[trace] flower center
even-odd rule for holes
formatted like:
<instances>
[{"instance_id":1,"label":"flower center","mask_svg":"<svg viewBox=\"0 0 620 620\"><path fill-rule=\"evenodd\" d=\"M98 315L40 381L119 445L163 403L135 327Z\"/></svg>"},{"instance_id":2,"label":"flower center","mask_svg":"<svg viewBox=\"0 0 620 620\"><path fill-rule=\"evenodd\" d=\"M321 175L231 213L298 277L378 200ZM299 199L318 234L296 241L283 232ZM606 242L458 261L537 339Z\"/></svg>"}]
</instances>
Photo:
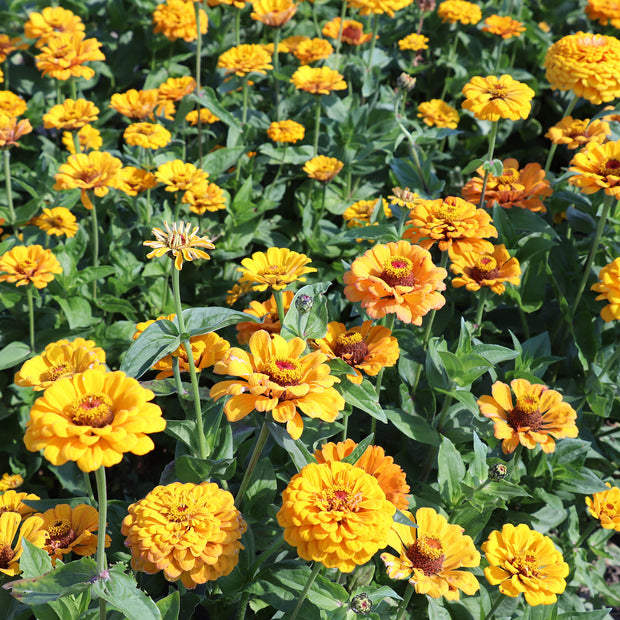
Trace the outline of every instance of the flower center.
<instances>
[{"instance_id":1,"label":"flower center","mask_svg":"<svg viewBox=\"0 0 620 620\"><path fill-rule=\"evenodd\" d=\"M92 184L99 176L99 172L92 167L89 167L84 170L80 172L78 178L86 184Z\"/></svg>"},{"instance_id":2,"label":"flower center","mask_svg":"<svg viewBox=\"0 0 620 620\"><path fill-rule=\"evenodd\" d=\"M489 254L484 254L475 260L475 264L470 270L470 275L476 282L480 283L484 280L493 280L500 276L496 260Z\"/></svg>"},{"instance_id":3,"label":"flower center","mask_svg":"<svg viewBox=\"0 0 620 620\"><path fill-rule=\"evenodd\" d=\"M29 259L25 259L16 267L16 271L21 274L31 277L36 270L37 266L36 262Z\"/></svg>"},{"instance_id":4,"label":"flower center","mask_svg":"<svg viewBox=\"0 0 620 620\"><path fill-rule=\"evenodd\" d=\"M504 85L500 84L496 84L489 87L486 92L490 95L490 100L499 99L505 99L508 93L508 88Z\"/></svg>"},{"instance_id":5,"label":"flower center","mask_svg":"<svg viewBox=\"0 0 620 620\"><path fill-rule=\"evenodd\" d=\"M171 522L180 523L187 522L191 516L191 512L187 504L183 503L175 504L168 507L167 519Z\"/></svg>"},{"instance_id":6,"label":"flower center","mask_svg":"<svg viewBox=\"0 0 620 620\"><path fill-rule=\"evenodd\" d=\"M600 174L604 176L611 175L616 176L620 176L620 160L613 158L609 158L611 159L606 160L601 167Z\"/></svg>"},{"instance_id":7,"label":"flower center","mask_svg":"<svg viewBox=\"0 0 620 620\"><path fill-rule=\"evenodd\" d=\"M12 549L11 545L4 540L5 539L0 538L0 569L7 569L11 560L12 560L15 555L15 551Z\"/></svg>"},{"instance_id":8,"label":"flower center","mask_svg":"<svg viewBox=\"0 0 620 620\"><path fill-rule=\"evenodd\" d=\"M286 272L286 268L281 265L277 265L273 264L275 265L270 265L265 269L263 273L266 275L284 275Z\"/></svg>"},{"instance_id":9,"label":"flower center","mask_svg":"<svg viewBox=\"0 0 620 620\"><path fill-rule=\"evenodd\" d=\"M514 430L519 431L524 429L536 432L542 427L542 415L539 408L540 401L538 397L533 394L527 394L517 398L516 407L508 414L508 423Z\"/></svg>"},{"instance_id":10,"label":"flower center","mask_svg":"<svg viewBox=\"0 0 620 620\"><path fill-rule=\"evenodd\" d=\"M55 381L61 378L69 376L73 376L75 373L75 366L67 362L63 362L65 363L57 364L51 367L41 376L44 381Z\"/></svg>"},{"instance_id":11,"label":"flower center","mask_svg":"<svg viewBox=\"0 0 620 620\"><path fill-rule=\"evenodd\" d=\"M439 572L442 568L445 559L445 555L442 543L440 539L431 537L422 536L407 550L407 556L414 567L422 570L426 576L430 576Z\"/></svg>"},{"instance_id":12,"label":"flower center","mask_svg":"<svg viewBox=\"0 0 620 620\"><path fill-rule=\"evenodd\" d=\"M355 512L358 505L363 499L361 494L352 494L349 489L340 484L325 490L319 500L319 502L325 511Z\"/></svg>"},{"instance_id":13,"label":"flower center","mask_svg":"<svg viewBox=\"0 0 620 620\"><path fill-rule=\"evenodd\" d=\"M361 30L350 25L348 25L343 28L342 32L341 39L347 42L357 43L361 39L362 35Z\"/></svg>"},{"instance_id":14,"label":"flower center","mask_svg":"<svg viewBox=\"0 0 620 620\"><path fill-rule=\"evenodd\" d=\"M360 332L354 331L350 331L338 337L336 343L334 350L335 354L351 366L354 366L362 362L368 354L369 349Z\"/></svg>"},{"instance_id":15,"label":"flower center","mask_svg":"<svg viewBox=\"0 0 620 620\"><path fill-rule=\"evenodd\" d=\"M73 541L77 538L75 531L71 527L71 523L65 519L58 519L48 526L47 530L50 540L50 544L53 549L67 549Z\"/></svg>"},{"instance_id":16,"label":"flower center","mask_svg":"<svg viewBox=\"0 0 620 620\"><path fill-rule=\"evenodd\" d=\"M501 176L496 177L497 182L504 184L509 184L519 180L519 173L517 169L511 168L506 168Z\"/></svg>"},{"instance_id":17,"label":"flower center","mask_svg":"<svg viewBox=\"0 0 620 620\"><path fill-rule=\"evenodd\" d=\"M285 358L271 361L264 364L262 371L268 375L271 380L281 386L299 385L302 377L302 373L300 365L297 360L290 358Z\"/></svg>"},{"instance_id":18,"label":"flower center","mask_svg":"<svg viewBox=\"0 0 620 620\"><path fill-rule=\"evenodd\" d=\"M442 202L442 204L433 210L433 215L438 219L444 221L442 222L451 223L462 218L462 208L455 204L451 204L447 202Z\"/></svg>"},{"instance_id":19,"label":"flower center","mask_svg":"<svg viewBox=\"0 0 620 620\"><path fill-rule=\"evenodd\" d=\"M415 284L415 279L413 273L413 263L409 258L400 256L391 256L383 265L383 270L380 276L389 286L402 286L413 287Z\"/></svg>"},{"instance_id":20,"label":"flower center","mask_svg":"<svg viewBox=\"0 0 620 620\"><path fill-rule=\"evenodd\" d=\"M526 577L534 577L538 575L538 565L536 556L528 553L522 553L514 558L511 563L514 568L522 575Z\"/></svg>"},{"instance_id":21,"label":"flower center","mask_svg":"<svg viewBox=\"0 0 620 620\"><path fill-rule=\"evenodd\" d=\"M593 47L598 47L605 46L606 42L604 38L599 35L585 35L587 36L580 37L578 41L581 45Z\"/></svg>"},{"instance_id":22,"label":"flower center","mask_svg":"<svg viewBox=\"0 0 620 620\"><path fill-rule=\"evenodd\" d=\"M80 426L90 426L96 428L101 428L110 424L114 417L114 412L112 408L112 400L108 395L101 393L95 393L93 394L87 394L81 397L70 406L69 415L73 423Z\"/></svg>"}]
</instances>

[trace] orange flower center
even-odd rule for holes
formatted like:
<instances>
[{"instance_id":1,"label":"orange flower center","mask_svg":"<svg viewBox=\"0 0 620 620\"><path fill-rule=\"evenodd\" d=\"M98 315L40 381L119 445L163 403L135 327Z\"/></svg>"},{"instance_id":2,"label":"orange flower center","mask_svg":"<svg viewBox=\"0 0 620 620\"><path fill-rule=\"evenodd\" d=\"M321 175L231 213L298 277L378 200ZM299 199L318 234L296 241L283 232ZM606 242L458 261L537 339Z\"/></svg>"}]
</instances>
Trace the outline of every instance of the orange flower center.
<instances>
[{"instance_id":1,"label":"orange flower center","mask_svg":"<svg viewBox=\"0 0 620 620\"><path fill-rule=\"evenodd\" d=\"M180 503L178 504L174 504L168 507L167 519L172 522L181 523L185 522L189 520L191 516L191 512L188 506L184 503Z\"/></svg>"},{"instance_id":2,"label":"orange flower center","mask_svg":"<svg viewBox=\"0 0 620 620\"><path fill-rule=\"evenodd\" d=\"M29 259L25 259L16 267L16 271L21 274L26 275L24 276L31 277L35 273L38 265L35 261Z\"/></svg>"},{"instance_id":3,"label":"orange flower center","mask_svg":"<svg viewBox=\"0 0 620 620\"><path fill-rule=\"evenodd\" d=\"M600 174L603 176L620 176L620 160L614 158L610 158L602 163L600 170Z\"/></svg>"},{"instance_id":4,"label":"orange flower center","mask_svg":"<svg viewBox=\"0 0 620 620\"><path fill-rule=\"evenodd\" d=\"M47 528L48 535L50 539L50 546L54 549L67 549L73 541L77 538L75 531L71 527L71 523L65 519L57 519L50 525Z\"/></svg>"},{"instance_id":5,"label":"orange flower center","mask_svg":"<svg viewBox=\"0 0 620 620\"><path fill-rule=\"evenodd\" d=\"M41 379L44 381L55 381L61 378L69 376L73 376L75 372L75 368L72 364L67 362L60 363L62 364L57 364L51 367L42 375Z\"/></svg>"},{"instance_id":6,"label":"orange flower center","mask_svg":"<svg viewBox=\"0 0 620 620\"><path fill-rule=\"evenodd\" d=\"M479 283L485 280L491 280L496 279L500 275L496 260L489 254L484 254L475 260L475 264L470 270L470 277Z\"/></svg>"},{"instance_id":7,"label":"orange flower center","mask_svg":"<svg viewBox=\"0 0 620 620\"><path fill-rule=\"evenodd\" d=\"M80 426L90 426L96 428L101 428L110 424L114 417L114 412L112 408L112 400L108 395L101 393L96 393L83 395L71 405L69 411L69 415L73 423Z\"/></svg>"},{"instance_id":8,"label":"orange flower center","mask_svg":"<svg viewBox=\"0 0 620 620\"><path fill-rule=\"evenodd\" d=\"M15 551L11 547L10 543L6 542L4 539L0 538L0 569L7 569L11 560L12 560L15 555Z\"/></svg>"},{"instance_id":9,"label":"orange flower center","mask_svg":"<svg viewBox=\"0 0 620 620\"><path fill-rule=\"evenodd\" d=\"M407 556L411 562L414 568L422 570L427 577L436 574L442 569L445 556L443 545L440 539L432 537L421 536L416 541L407 551Z\"/></svg>"},{"instance_id":10,"label":"orange flower center","mask_svg":"<svg viewBox=\"0 0 620 620\"><path fill-rule=\"evenodd\" d=\"M538 574L538 568L537 557L534 555L526 553L521 553L512 560L511 564L519 573L521 575L525 577L536 577Z\"/></svg>"},{"instance_id":11,"label":"orange flower center","mask_svg":"<svg viewBox=\"0 0 620 620\"><path fill-rule=\"evenodd\" d=\"M415 283L415 278L413 274L413 263L409 258L401 256L391 256L383 265L383 270L380 276L388 285L393 287L398 286L414 287Z\"/></svg>"},{"instance_id":12,"label":"orange flower center","mask_svg":"<svg viewBox=\"0 0 620 620\"><path fill-rule=\"evenodd\" d=\"M331 488L324 491L319 501L323 509L327 511L355 512L358 505L363 499L361 494L352 494L349 489L341 485L336 485Z\"/></svg>"},{"instance_id":13,"label":"orange flower center","mask_svg":"<svg viewBox=\"0 0 620 620\"><path fill-rule=\"evenodd\" d=\"M300 364L297 360L290 358L285 358L267 362L263 367L262 372L268 375L271 380L281 386L286 386L297 385L301 382L302 374Z\"/></svg>"},{"instance_id":14,"label":"orange flower center","mask_svg":"<svg viewBox=\"0 0 620 620\"><path fill-rule=\"evenodd\" d=\"M541 428L543 420L539 407L540 401L536 395L532 394L526 394L517 398L516 405L512 411L508 413L508 423L515 431L526 430L536 432Z\"/></svg>"},{"instance_id":15,"label":"orange flower center","mask_svg":"<svg viewBox=\"0 0 620 620\"><path fill-rule=\"evenodd\" d=\"M79 172L77 178L83 182L88 185L93 185L95 180L101 175L94 167L89 167Z\"/></svg>"},{"instance_id":16,"label":"orange flower center","mask_svg":"<svg viewBox=\"0 0 620 620\"><path fill-rule=\"evenodd\" d=\"M498 99L505 99L508 93L508 89L505 85L499 84L495 84L488 87L486 91L489 96L491 100Z\"/></svg>"},{"instance_id":17,"label":"orange flower center","mask_svg":"<svg viewBox=\"0 0 620 620\"><path fill-rule=\"evenodd\" d=\"M354 366L362 362L368 354L369 350L367 345L360 332L354 331L349 331L337 338L334 350L335 354L350 365Z\"/></svg>"},{"instance_id":18,"label":"orange flower center","mask_svg":"<svg viewBox=\"0 0 620 620\"><path fill-rule=\"evenodd\" d=\"M356 44L362 37L362 31L358 28L351 25L346 25L342 30L341 40L342 40L350 44Z\"/></svg>"}]
</instances>

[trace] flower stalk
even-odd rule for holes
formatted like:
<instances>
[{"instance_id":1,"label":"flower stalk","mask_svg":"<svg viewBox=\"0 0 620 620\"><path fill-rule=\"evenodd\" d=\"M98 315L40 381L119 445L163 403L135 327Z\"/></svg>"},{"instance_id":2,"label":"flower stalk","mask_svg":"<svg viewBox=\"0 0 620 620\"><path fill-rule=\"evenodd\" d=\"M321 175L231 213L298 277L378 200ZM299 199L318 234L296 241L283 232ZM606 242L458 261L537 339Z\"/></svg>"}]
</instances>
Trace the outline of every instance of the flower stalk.
<instances>
[{"instance_id":1,"label":"flower stalk","mask_svg":"<svg viewBox=\"0 0 620 620\"><path fill-rule=\"evenodd\" d=\"M95 201L91 201L92 205L91 213L92 235L92 259L93 267L97 268L99 265L99 247L98 224L98 219L96 205ZM92 283L92 289L93 299L97 300L97 278L95 277Z\"/></svg>"},{"instance_id":2,"label":"flower stalk","mask_svg":"<svg viewBox=\"0 0 620 620\"><path fill-rule=\"evenodd\" d=\"M545 165L544 171L546 176L548 173L556 150L558 145L553 143L550 148L547 159ZM564 118L571 114L579 98L579 95L574 94L566 109L564 113Z\"/></svg>"},{"instance_id":3,"label":"flower stalk","mask_svg":"<svg viewBox=\"0 0 620 620\"><path fill-rule=\"evenodd\" d=\"M312 571L300 595L296 606L289 620L296 620L297 617L306 598L308 592L312 586L322 566L320 562L315 562L313 566Z\"/></svg>"},{"instance_id":4,"label":"flower stalk","mask_svg":"<svg viewBox=\"0 0 620 620\"><path fill-rule=\"evenodd\" d=\"M489 147L486 161L485 172L479 205L479 208L483 208L485 201L485 196L489 174L489 167L493 160L494 150L498 131L499 121L494 121L492 125L489 141Z\"/></svg>"},{"instance_id":5,"label":"flower stalk","mask_svg":"<svg viewBox=\"0 0 620 620\"><path fill-rule=\"evenodd\" d=\"M321 110L320 95L316 95L315 116L314 138L313 149L313 153L315 157L318 155L318 147L320 127L321 114Z\"/></svg>"},{"instance_id":6,"label":"flower stalk","mask_svg":"<svg viewBox=\"0 0 620 620\"><path fill-rule=\"evenodd\" d=\"M271 414L268 414L263 423L258 437L256 441L255 445L243 478L235 499L235 506L240 510L245 494L250 483L253 472L257 464L263 449L269 436L268 421L271 417Z\"/></svg>"},{"instance_id":7,"label":"flower stalk","mask_svg":"<svg viewBox=\"0 0 620 620\"><path fill-rule=\"evenodd\" d=\"M401 620L404 616L413 594L415 592L415 588L409 581L403 598L400 603L395 616L395 620Z\"/></svg>"},{"instance_id":8,"label":"flower stalk","mask_svg":"<svg viewBox=\"0 0 620 620\"><path fill-rule=\"evenodd\" d=\"M197 35L196 46L196 68L195 72L196 88L196 93L198 97L200 94L201 80L200 82L201 72L202 38L201 31L201 17L200 13L202 2L194 2ZM197 128L198 132L198 140L199 162L198 167L202 168L202 159L203 155L202 146L202 124L200 110L200 104L198 104Z\"/></svg>"},{"instance_id":9,"label":"flower stalk","mask_svg":"<svg viewBox=\"0 0 620 620\"><path fill-rule=\"evenodd\" d=\"M15 223L16 219L16 215L14 209L12 197L12 191L10 169L10 151L7 147L4 150L4 164L5 182L7 198L7 203L11 219L11 223Z\"/></svg>"},{"instance_id":10,"label":"flower stalk","mask_svg":"<svg viewBox=\"0 0 620 620\"><path fill-rule=\"evenodd\" d=\"M28 309L29 321L29 339L31 351L35 352L35 332L34 317L33 296L32 287L28 286L26 289Z\"/></svg>"},{"instance_id":11,"label":"flower stalk","mask_svg":"<svg viewBox=\"0 0 620 620\"><path fill-rule=\"evenodd\" d=\"M96 556L97 566L97 572L100 579L107 567L105 548L105 540L107 516L107 494L105 468L102 464L95 472L97 490L99 518L98 519L97 546L97 552ZM99 602L99 614L100 620L105 620L106 616L106 600L100 597Z\"/></svg>"}]
</instances>

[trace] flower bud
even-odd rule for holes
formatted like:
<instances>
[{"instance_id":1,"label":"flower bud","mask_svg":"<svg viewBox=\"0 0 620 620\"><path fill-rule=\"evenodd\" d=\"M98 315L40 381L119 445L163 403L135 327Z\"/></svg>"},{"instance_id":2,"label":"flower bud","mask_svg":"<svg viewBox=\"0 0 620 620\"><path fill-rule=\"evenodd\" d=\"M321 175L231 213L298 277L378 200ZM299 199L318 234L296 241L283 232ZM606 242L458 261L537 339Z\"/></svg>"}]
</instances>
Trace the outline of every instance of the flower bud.
<instances>
[{"instance_id":1,"label":"flower bud","mask_svg":"<svg viewBox=\"0 0 620 620\"><path fill-rule=\"evenodd\" d=\"M307 314L311 309L315 300L311 296L303 294L296 298L295 302L297 311L302 314Z\"/></svg>"},{"instance_id":2,"label":"flower bud","mask_svg":"<svg viewBox=\"0 0 620 620\"><path fill-rule=\"evenodd\" d=\"M357 595L351 600L350 607L351 611L359 615L368 615L371 611L373 606L372 602L366 593L362 593Z\"/></svg>"},{"instance_id":3,"label":"flower bud","mask_svg":"<svg viewBox=\"0 0 620 620\"><path fill-rule=\"evenodd\" d=\"M416 82L416 78L413 77L403 72L398 78L397 83L398 87L404 90L411 91L415 86Z\"/></svg>"},{"instance_id":4,"label":"flower bud","mask_svg":"<svg viewBox=\"0 0 620 620\"><path fill-rule=\"evenodd\" d=\"M488 477L491 481L500 481L504 479L507 475L508 471L507 466L501 463L497 463L489 468Z\"/></svg>"}]
</instances>

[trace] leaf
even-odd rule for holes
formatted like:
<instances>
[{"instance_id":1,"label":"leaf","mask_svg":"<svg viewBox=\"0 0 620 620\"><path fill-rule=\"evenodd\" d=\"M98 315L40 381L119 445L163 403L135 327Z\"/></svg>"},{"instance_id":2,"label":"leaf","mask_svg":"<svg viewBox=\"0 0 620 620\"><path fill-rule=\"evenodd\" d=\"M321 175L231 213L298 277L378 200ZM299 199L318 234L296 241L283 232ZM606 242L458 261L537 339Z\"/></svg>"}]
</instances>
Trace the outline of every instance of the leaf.
<instances>
[{"instance_id":1,"label":"leaf","mask_svg":"<svg viewBox=\"0 0 620 620\"><path fill-rule=\"evenodd\" d=\"M193 451L196 433L196 423L192 420L167 420L166 427L164 433L180 441Z\"/></svg>"},{"instance_id":2,"label":"leaf","mask_svg":"<svg viewBox=\"0 0 620 620\"><path fill-rule=\"evenodd\" d=\"M178 620L180 609L180 592L175 590L166 597L159 600L155 603L160 612L162 620Z\"/></svg>"},{"instance_id":3,"label":"leaf","mask_svg":"<svg viewBox=\"0 0 620 620\"><path fill-rule=\"evenodd\" d=\"M400 409L387 409L386 412L389 422L393 424L397 429L407 437L414 440L428 445L435 446L439 446L440 437L436 430L430 425L426 419L417 414L410 414Z\"/></svg>"},{"instance_id":4,"label":"leaf","mask_svg":"<svg viewBox=\"0 0 620 620\"><path fill-rule=\"evenodd\" d=\"M380 404L374 387L368 380L364 379L360 385L355 384L346 378L334 386L337 390L344 398L347 403L367 413L376 419L387 424L387 417Z\"/></svg>"},{"instance_id":5,"label":"leaf","mask_svg":"<svg viewBox=\"0 0 620 620\"><path fill-rule=\"evenodd\" d=\"M308 452L303 442L293 440L287 431L285 427L275 422L271 421L267 423L270 434L277 444L287 451L298 471L299 471L308 464L312 463L316 463L316 459Z\"/></svg>"},{"instance_id":6,"label":"leaf","mask_svg":"<svg viewBox=\"0 0 620 620\"><path fill-rule=\"evenodd\" d=\"M23 552L19 561L19 566L22 571L22 578L28 578L37 577L52 570L52 563L49 554L44 550L34 545L24 538L22 541Z\"/></svg>"},{"instance_id":7,"label":"leaf","mask_svg":"<svg viewBox=\"0 0 620 620\"><path fill-rule=\"evenodd\" d=\"M199 484L212 476L225 480L229 479L234 473L236 466L236 459L221 459L217 460L205 459L201 459L191 456L185 455L178 457L175 461L175 471L178 477L181 482L190 482L195 484Z\"/></svg>"},{"instance_id":8,"label":"leaf","mask_svg":"<svg viewBox=\"0 0 620 620\"><path fill-rule=\"evenodd\" d=\"M19 364L28 358L32 354L30 347L24 343L20 342L11 342L0 351L0 370L10 368Z\"/></svg>"},{"instance_id":9,"label":"leaf","mask_svg":"<svg viewBox=\"0 0 620 620\"><path fill-rule=\"evenodd\" d=\"M487 455L487 447L479 438L475 430L473 430L473 442L475 458L470 464L469 471L477 478L480 483L484 482L488 478Z\"/></svg>"},{"instance_id":10,"label":"leaf","mask_svg":"<svg viewBox=\"0 0 620 620\"><path fill-rule=\"evenodd\" d=\"M316 284L303 286L296 293L286 314L280 333L285 339L289 340L294 337L299 337L303 339L310 338L322 338L327 331L327 318L326 301L323 294L332 284L332 282L321 282ZM308 313L300 313L297 307L298 299L303 295L307 295L314 301Z\"/></svg>"},{"instance_id":11,"label":"leaf","mask_svg":"<svg viewBox=\"0 0 620 620\"><path fill-rule=\"evenodd\" d=\"M466 469L460 454L454 445L446 436L442 437L438 455L438 480L440 492L444 500L450 503L450 505L455 505L461 496L461 485Z\"/></svg>"},{"instance_id":12,"label":"leaf","mask_svg":"<svg viewBox=\"0 0 620 620\"><path fill-rule=\"evenodd\" d=\"M82 297L71 296L67 297L53 295L52 297L59 305L63 311L71 330L78 330L90 326L92 322L92 312L90 304L87 300Z\"/></svg>"},{"instance_id":13,"label":"leaf","mask_svg":"<svg viewBox=\"0 0 620 620\"><path fill-rule=\"evenodd\" d=\"M485 160L479 158L473 160L463 168L462 173L464 175L469 175L475 171L484 164Z\"/></svg>"},{"instance_id":14,"label":"leaf","mask_svg":"<svg viewBox=\"0 0 620 620\"><path fill-rule=\"evenodd\" d=\"M262 458L258 463L252 476L251 482L247 489L244 499L244 513L248 514L251 512L256 516L256 511L266 515L269 508L273 503L277 490L277 485L276 478L273 467L269 458Z\"/></svg>"},{"instance_id":15,"label":"leaf","mask_svg":"<svg viewBox=\"0 0 620 620\"><path fill-rule=\"evenodd\" d=\"M417 528L417 524L405 515L402 511L397 509L393 517L393 522L410 527Z\"/></svg>"},{"instance_id":16,"label":"leaf","mask_svg":"<svg viewBox=\"0 0 620 620\"><path fill-rule=\"evenodd\" d=\"M341 459L341 461L349 464L354 465L365 452L367 448L371 445L374 438L374 433L372 433L360 442L350 454L345 457Z\"/></svg>"},{"instance_id":17,"label":"leaf","mask_svg":"<svg viewBox=\"0 0 620 620\"><path fill-rule=\"evenodd\" d=\"M598 492L604 491L608 489L600 476L587 467L583 467L578 471L570 466L564 465L561 473L556 473L556 480L560 482L558 489L566 491L588 495Z\"/></svg>"},{"instance_id":18,"label":"leaf","mask_svg":"<svg viewBox=\"0 0 620 620\"><path fill-rule=\"evenodd\" d=\"M474 345L471 350L471 353L482 357L492 364L496 365L504 361L507 361L518 357L519 353L512 349L498 345L486 344L482 344L478 345Z\"/></svg>"},{"instance_id":19,"label":"leaf","mask_svg":"<svg viewBox=\"0 0 620 620\"><path fill-rule=\"evenodd\" d=\"M223 307L217 307L203 307L187 309L183 311L183 316L187 332L191 336L202 335L244 321L249 321L257 323L261 323L262 319L243 312Z\"/></svg>"},{"instance_id":20,"label":"leaf","mask_svg":"<svg viewBox=\"0 0 620 620\"><path fill-rule=\"evenodd\" d=\"M240 129L241 127L238 120L220 104L214 91L210 88L202 86L200 95L193 93L189 96L194 100L217 116L219 119L230 127Z\"/></svg>"}]
</instances>

